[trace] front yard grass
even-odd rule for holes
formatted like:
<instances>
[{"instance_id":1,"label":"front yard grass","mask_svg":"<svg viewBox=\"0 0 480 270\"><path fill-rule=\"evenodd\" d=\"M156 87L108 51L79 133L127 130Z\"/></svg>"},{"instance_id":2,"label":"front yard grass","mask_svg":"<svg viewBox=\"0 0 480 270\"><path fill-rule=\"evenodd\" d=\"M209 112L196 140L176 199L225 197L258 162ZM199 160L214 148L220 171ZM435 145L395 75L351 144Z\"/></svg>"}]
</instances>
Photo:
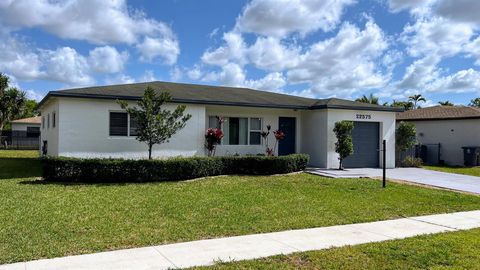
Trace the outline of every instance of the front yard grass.
<instances>
[{"instance_id":1,"label":"front yard grass","mask_svg":"<svg viewBox=\"0 0 480 270\"><path fill-rule=\"evenodd\" d=\"M427 169L432 170L450 173L462 174L476 176L480 177L480 166L474 167L464 167L444 166L423 166L423 168Z\"/></svg>"},{"instance_id":2,"label":"front yard grass","mask_svg":"<svg viewBox=\"0 0 480 270\"><path fill-rule=\"evenodd\" d=\"M393 270L402 269L478 269L480 264L480 229L455 232L415 237L407 239L367 244L317 251L312 251L272 257L262 259L229 263L222 263L209 267L200 267L195 269L290 269L374 269L389 269Z\"/></svg>"},{"instance_id":3,"label":"front yard grass","mask_svg":"<svg viewBox=\"0 0 480 270\"><path fill-rule=\"evenodd\" d=\"M391 183L383 190L378 180L362 179L332 179L306 174L299 174L264 177L231 176L210 178L196 181L132 184L54 184L36 180L40 173L39 161L33 158L5 158L1 161L0 198L0 264L28 260L143 246L227 236L373 221L428 214L480 209L480 197L452 192ZM3 163L5 159L11 161L10 166Z\"/></svg>"}]
</instances>

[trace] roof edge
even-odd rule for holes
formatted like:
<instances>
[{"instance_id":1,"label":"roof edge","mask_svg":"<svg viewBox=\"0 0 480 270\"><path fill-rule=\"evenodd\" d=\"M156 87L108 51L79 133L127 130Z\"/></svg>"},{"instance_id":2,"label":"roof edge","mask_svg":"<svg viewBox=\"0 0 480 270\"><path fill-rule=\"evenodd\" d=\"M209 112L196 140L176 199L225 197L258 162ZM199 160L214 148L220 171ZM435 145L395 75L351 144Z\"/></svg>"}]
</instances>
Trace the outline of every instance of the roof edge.
<instances>
[{"instance_id":1,"label":"roof edge","mask_svg":"<svg viewBox=\"0 0 480 270\"><path fill-rule=\"evenodd\" d=\"M378 107L358 106L338 105L332 105L327 104L323 105L315 105L308 108L312 110L321 109L336 109L357 110L378 111L393 112L403 112L404 110L403 108L395 107L380 106Z\"/></svg>"}]
</instances>

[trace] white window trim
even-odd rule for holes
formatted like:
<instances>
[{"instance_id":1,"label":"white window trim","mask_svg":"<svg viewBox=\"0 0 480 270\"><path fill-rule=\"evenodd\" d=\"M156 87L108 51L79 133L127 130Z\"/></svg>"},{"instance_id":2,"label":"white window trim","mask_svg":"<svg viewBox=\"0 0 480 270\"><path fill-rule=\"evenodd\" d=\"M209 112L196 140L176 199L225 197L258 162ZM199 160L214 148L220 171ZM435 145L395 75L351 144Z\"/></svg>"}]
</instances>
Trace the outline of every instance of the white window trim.
<instances>
[{"instance_id":1,"label":"white window trim","mask_svg":"<svg viewBox=\"0 0 480 270\"><path fill-rule=\"evenodd\" d=\"M250 144L250 132L263 132L263 125L264 121L263 117L257 116L240 116L231 115L227 116L219 116L225 119L228 118L246 118L247 120L247 144L226 144L225 141L226 137L222 138L221 142L221 146L261 146L263 145L263 141L261 140L260 144ZM250 127L251 125L249 120L253 118L256 119L260 119L260 125L261 129L259 130L251 130ZM207 121L209 122L210 117L215 117L219 115L208 115ZM221 125L222 132L224 130L225 126L224 127L225 122L224 121Z\"/></svg>"}]
</instances>

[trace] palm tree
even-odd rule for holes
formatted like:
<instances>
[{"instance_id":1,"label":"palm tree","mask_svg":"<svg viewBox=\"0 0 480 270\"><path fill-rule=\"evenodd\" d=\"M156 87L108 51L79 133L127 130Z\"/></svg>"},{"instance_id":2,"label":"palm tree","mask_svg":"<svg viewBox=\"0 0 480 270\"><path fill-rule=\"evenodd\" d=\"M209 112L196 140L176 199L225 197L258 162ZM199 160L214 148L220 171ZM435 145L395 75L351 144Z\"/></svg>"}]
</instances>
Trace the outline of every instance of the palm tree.
<instances>
[{"instance_id":1,"label":"palm tree","mask_svg":"<svg viewBox=\"0 0 480 270\"><path fill-rule=\"evenodd\" d=\"M470 106L475 107L479 107L480 109L480 97L479 97L472 99L469 105Z\"/></svg>"},{"instance_id":2,"label":"palm tree","mask_svg":"<svg viewBox=\"0 0 480 270\"><path fill-rule=\"evenodd\" d=\"M410 101L399 101L393 100L391 104L389 105L392 107L397 107L404 108L406 110L410 110L414 109L414 104Z\"/></svg>"},{"instance_id":3,"label":"palm tree","mask_svg":"<svg viewBox=\"0 0 480 270\"><path fill-rule=\"evenodd\" d=\"M409 101L412 101L414 106L412 107L415 109L417 109L418 108L417 103L422 102L426 102L426 99L420 94L415 94L417 95L413 95L409 97Z\"/></svg>"},{"instance_id":4,"label":"palm tree","mask_svg":"<svg viewBox=\"0 0 480 270\"><path fill-rule=\"evenodd\" d=\"M361 98L357 98L356 101L359 102L373 104L378 105L379 103L379 98L375 96L371 93L368 97L365 95L364 94Z\"/></svg>"},{"instance_id":5,"label":"palm tree","mask_svg":"<svg viewBox=\"0 0 480 270\"><path fill-rule=\"evenodd\" d=\"M445 101L439 101L438 104L440 104L442 106L454 106L454 104L447 100Z\"/></svg>"},{"instance_id":6,"label":"palm tree","mask_svg":"<svg viewBox=\"0 0 480 270\"><path fill-rule=\"evenodd\" d=\"M17 89L9 87L9 79L5 74L0 73L0 136L3 129L4 125L22 113L26 102L26 93Z\"/></svg>"}]
</instances>

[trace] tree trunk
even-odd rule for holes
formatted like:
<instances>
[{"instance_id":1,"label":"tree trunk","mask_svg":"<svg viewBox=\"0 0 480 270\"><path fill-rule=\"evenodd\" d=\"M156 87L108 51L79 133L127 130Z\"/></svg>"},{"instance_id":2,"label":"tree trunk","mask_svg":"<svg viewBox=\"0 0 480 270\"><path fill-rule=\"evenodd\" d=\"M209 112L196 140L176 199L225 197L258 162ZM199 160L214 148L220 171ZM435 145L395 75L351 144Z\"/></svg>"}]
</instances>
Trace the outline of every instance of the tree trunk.
<instances>
[{"instance_id":1,"label":"tree trunk","mask_svg":"<svg viewBox=\"0 0 480 270\"><path fill-rule=\"evenodd\" d=\"M150 161L152 158L152 146L154 145L149 144L149 149L148 150L149 154L148 157Z\"/></svg>"},{"instance_id":2,"label":"tree trunk","mask_svg":"<svg viewBox=\"0 0 480 270\"><path fill-rule=\"evenodd\" d=\"M339 170L343 170L343 159L339 159Z\"/></svg>"}]
</instances>

